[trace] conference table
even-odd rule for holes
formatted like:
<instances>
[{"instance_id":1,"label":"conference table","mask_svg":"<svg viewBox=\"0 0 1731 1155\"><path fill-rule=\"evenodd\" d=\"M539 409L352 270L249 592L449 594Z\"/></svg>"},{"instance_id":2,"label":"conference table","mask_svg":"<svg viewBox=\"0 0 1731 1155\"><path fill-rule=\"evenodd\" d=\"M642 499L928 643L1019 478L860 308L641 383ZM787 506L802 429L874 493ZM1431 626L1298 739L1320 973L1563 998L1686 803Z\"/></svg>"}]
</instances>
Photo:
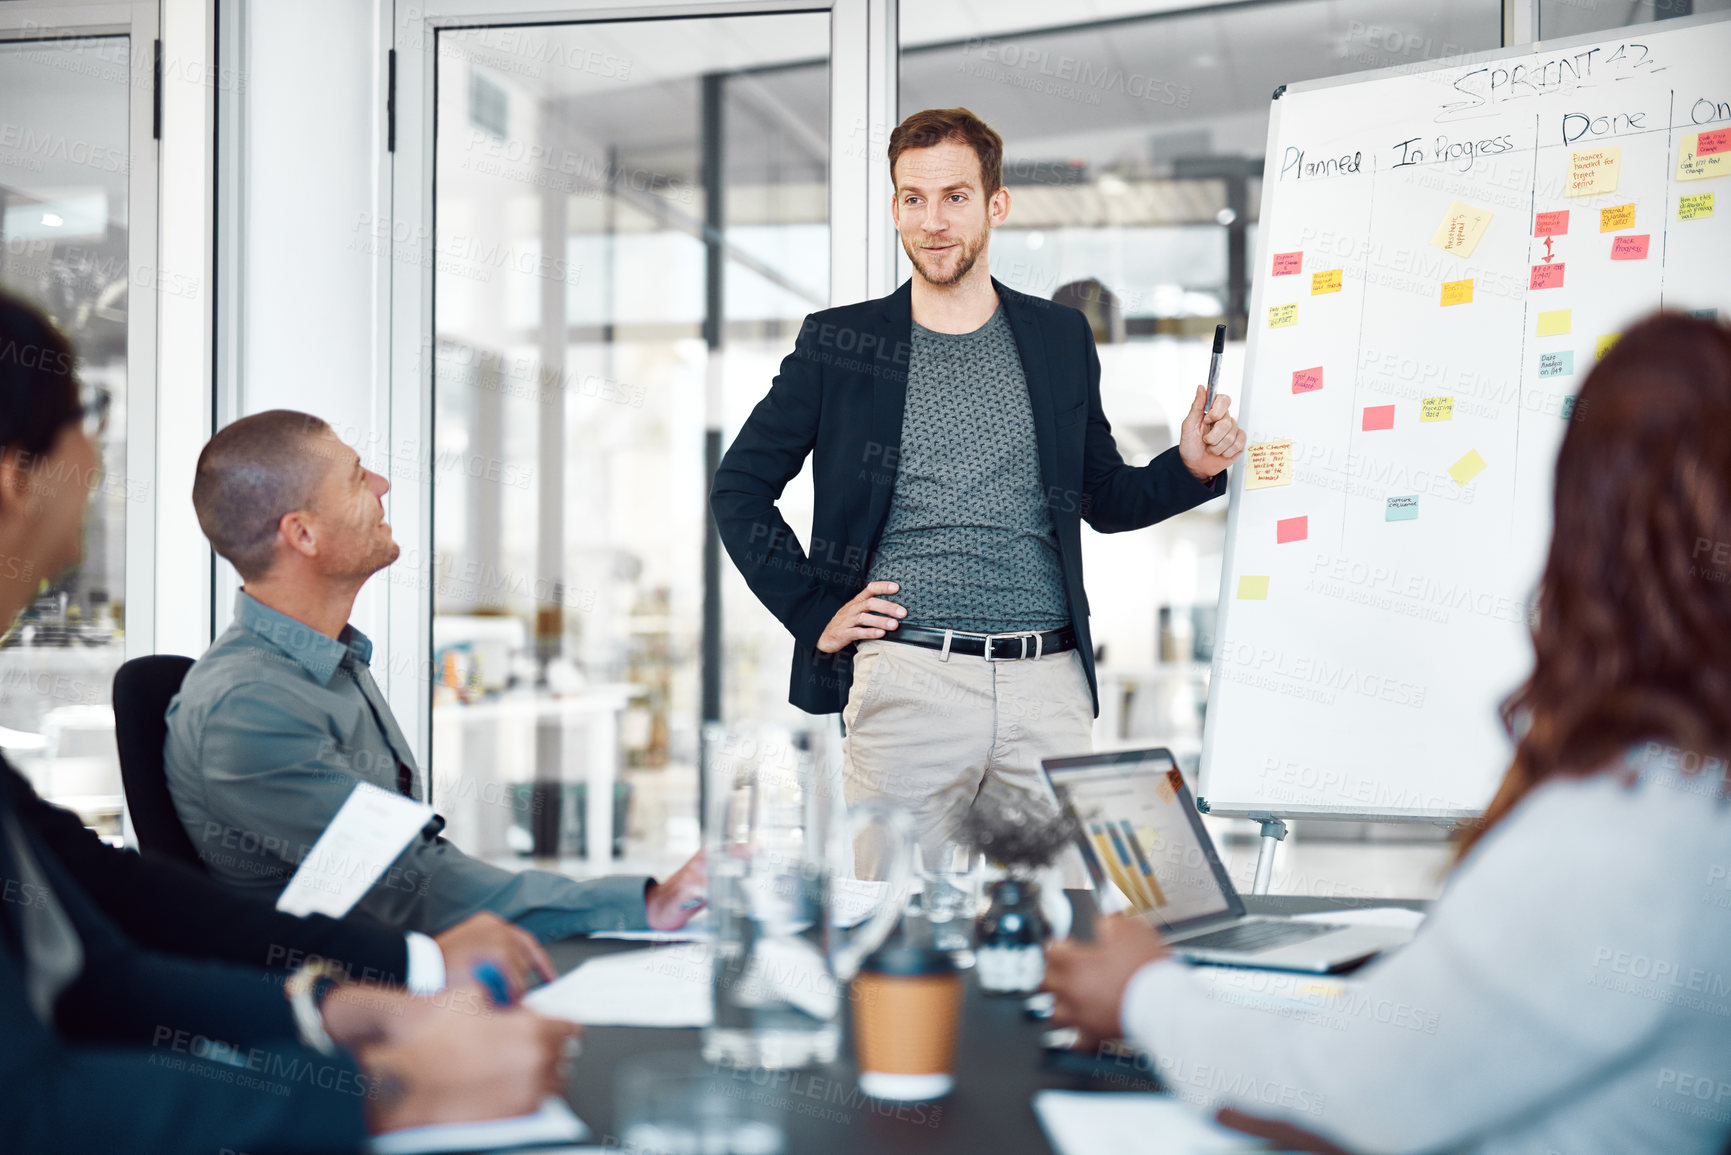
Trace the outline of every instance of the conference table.
<instances>
[{"instance_id":1,"label":"conference table","mask_svg":"<svg viewBox=\"0 0 1731 1155\"><path fill-rule=\"evenodd\" d=\"M878 1102L858 1093L851 1037L846 1035L837 1062L796 1072L740 1072L740 1077L767 1091L783 1117L786 1155L876 1153L992 1152L996 1155L1052 1152L1031 1105L1034 1093L1047 1089L1117 1092L1157 1090L1145 1058L1108 1062L1085 1073L1070 1073L1047 1064L1040 1042L1049 1025L1025 1014L1023 998L984 995L970 970L958 1043L955 1090L944 1099L918 1104ZM699 1029L624 1027L588 1027L582 1052L573 1065L567 1101L592 1130L591 1142L616 1143L615 1072L624 1059L652 1052L700 1051ZM1382 906L1424 909L1423 901L1245 895L1244 903L1251 914L1292 914ZM643 943L608 940L571 940L548 947L561 974L600 955L649 948ZM1077 935L1088 936L1095 912L1087 891L1070 891Z\"/></svg>"}]
</instances>

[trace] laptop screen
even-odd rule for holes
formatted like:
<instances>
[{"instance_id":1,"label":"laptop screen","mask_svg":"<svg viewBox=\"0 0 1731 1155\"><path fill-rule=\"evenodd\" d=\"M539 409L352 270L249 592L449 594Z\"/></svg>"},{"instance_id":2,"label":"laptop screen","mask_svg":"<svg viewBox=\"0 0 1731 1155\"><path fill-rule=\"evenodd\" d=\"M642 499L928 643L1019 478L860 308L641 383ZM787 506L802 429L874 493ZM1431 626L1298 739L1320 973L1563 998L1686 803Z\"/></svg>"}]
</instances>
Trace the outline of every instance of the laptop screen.
<instances>
[{"instance_id":1,"label":"laptop screen","mask_svg":"<svg viewBox=\"0 0 1731 1155\"><path fill-rule=\"evenodd\" d=\"M1106 753L1044 761L1043 768L1058 798L1075 816L1080 826L1078 842L1098 895L1110 887L1122 895L1131 907L1157 923L1171 926L1220 915L1242 915L1243 906L1225 873L1171 753L1164 749Z\"/></svg>"}]
</instances>

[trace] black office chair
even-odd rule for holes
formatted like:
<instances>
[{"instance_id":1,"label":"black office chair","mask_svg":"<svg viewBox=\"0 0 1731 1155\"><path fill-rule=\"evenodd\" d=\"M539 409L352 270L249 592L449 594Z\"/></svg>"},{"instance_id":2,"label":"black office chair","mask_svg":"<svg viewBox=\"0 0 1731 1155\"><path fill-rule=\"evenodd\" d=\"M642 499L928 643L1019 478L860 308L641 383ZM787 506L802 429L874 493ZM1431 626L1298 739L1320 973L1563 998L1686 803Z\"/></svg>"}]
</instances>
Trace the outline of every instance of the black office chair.
<instances>
[{"instance_id":1,"label":"black office chair","mask_svg":"<svg viewBox=\"0 0 1731 1155\"><path fill-rule=\"evenodd\" d=\"M165 714L169 703L177 693L194 659L176 655L151 655L125 662L115 673L112 690L117 745L125 796L140 849L145 855L181 861L203 871L203 865L174 808L165 775L164 746L167 733Z\"/></svg>"}]
</instances>

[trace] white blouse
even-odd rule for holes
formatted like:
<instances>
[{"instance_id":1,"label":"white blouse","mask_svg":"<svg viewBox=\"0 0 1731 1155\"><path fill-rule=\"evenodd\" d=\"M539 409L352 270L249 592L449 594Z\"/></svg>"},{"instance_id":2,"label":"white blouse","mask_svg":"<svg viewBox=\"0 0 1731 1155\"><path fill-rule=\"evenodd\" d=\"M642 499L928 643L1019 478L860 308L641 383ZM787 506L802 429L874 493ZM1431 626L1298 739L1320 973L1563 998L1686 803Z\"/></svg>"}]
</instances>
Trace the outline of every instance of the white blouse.
<instances>
[{"instance_id":1,"label":"white blouse","mask_svg":"<svg viewBox=\"0 0 1731 1155\"><path fill-rule=\"evenodd\" d=\"M1536 789L1474 848L1410 945L1342 980L1293 982L1285 999L1245 998L1171 958L1144 966L1127 987L1122 1026L1174 1093L1209 1108L1224 1105L1293 1123L1357 1152L1472 1151L1623 1155L1632 1152L1721 1155L1731 1137L1731 804L1721 797L1725 763L1709 759L1705 772L1680 773L1700 761L1654 745L1632 759L1640 779L1632 786L1613 773L1551 781Z\"/></svg>"}]
</instances>

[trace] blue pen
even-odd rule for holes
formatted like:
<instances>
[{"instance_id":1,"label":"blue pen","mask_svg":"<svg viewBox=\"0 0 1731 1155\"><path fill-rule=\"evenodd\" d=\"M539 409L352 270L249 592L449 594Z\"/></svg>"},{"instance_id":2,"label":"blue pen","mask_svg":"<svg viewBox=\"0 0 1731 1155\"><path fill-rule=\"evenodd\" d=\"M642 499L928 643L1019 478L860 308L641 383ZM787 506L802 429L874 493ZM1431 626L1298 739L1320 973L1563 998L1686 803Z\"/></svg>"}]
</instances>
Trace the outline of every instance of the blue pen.
<instances>
[{"instance_id":1,"label":"blue pen","mask_svg":"<svg viewBox=\"0 0 1731 1155\"><path fill-rule=\"evenodd\" d=\"M489 961L484 961L475 965L472 971L473 977L484 986L494 1006L505 1006L510 1003L509 986L504 976L495 964Z\"/></svg>"}]
</instances>

